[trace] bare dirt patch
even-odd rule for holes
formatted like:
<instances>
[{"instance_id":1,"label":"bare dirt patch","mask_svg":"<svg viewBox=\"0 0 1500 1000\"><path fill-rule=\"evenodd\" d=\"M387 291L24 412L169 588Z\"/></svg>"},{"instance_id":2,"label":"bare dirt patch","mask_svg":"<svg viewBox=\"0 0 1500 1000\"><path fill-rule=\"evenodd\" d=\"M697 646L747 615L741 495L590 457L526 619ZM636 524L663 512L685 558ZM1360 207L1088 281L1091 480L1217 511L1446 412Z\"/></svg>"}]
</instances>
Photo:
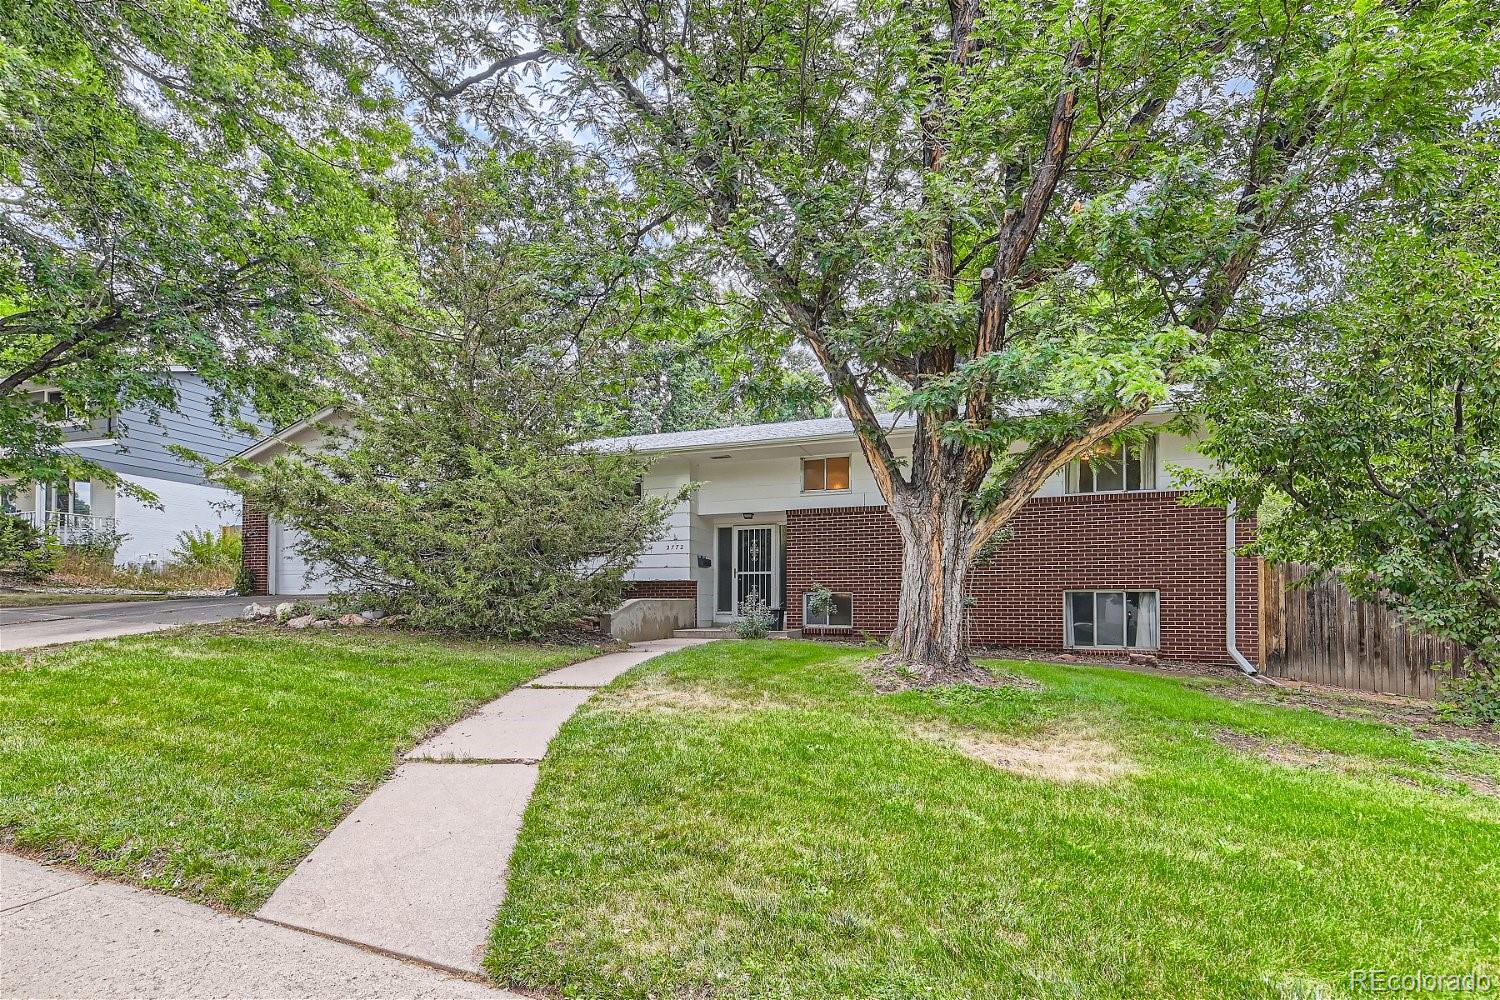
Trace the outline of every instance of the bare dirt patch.
<instances>
[{"instance_id":1,"label":"bare dirt patch","mask_svg":"<svg viewBox=\"0 0 1500 1000\"><path fill-rule=\"evenodd\" d=\"M1310 748L1292 742L1275 742L1220 727L1214 734L1215 742L1241 753L1259 757L1271 763L1292 768L1331 771L1354 777L1381 778L1439 794L1450 791L1439 785L1428 784L1404 775L1391 773L1383 769L1378 762L1358 757ZM1466 786L1472 793L1500 798L1500 784L1488 777L1459 772L1449 769L1425 769L1420 772L1430 778Z\"/></svg>"},{"instance_id":2,"label":"bare dirt patch","mask_svg":"<svg viewBox=\"0 0 1500 1000\"><path fill-rule=\"evenodd\" d=\"M671 714L688 712L717 715L721 717L742 716L762 709L796 707L793 702L764 696L757 698L734 697L697 684L678 684L663 676L651 675L620 689L603 692L588 703L586 710L601 709L628 712L653 712Z\"/></svg>"},{"instance_id":3,"label":"bare dirt patch","mask_svg":"<svg viewBox=\"0 0 1500 1000\"><path fill-rule=\"evenodd\" d=\"M1301 682L1277 679L1273 684L1238 683L1202 687L1208 694L1233 700L1293 708L1304 708L1341 719L1392 724L1404 727L1421 736L1444 739L1466 739L1500 746L1500 732L1493 727L1460 725L1440 718L1436 706L1431 703L1401 696L1348 690Z\"/></svg>"},{"instance_id":4,"label":"bare dirt patch","mask_svg":"<svg viewBox=\"0 0 1500 1000\"><path fill-rule=\"evenodd\" d=\"M992 671L971 662L959 666L923 665L915 666L902 664L896 657L882 656L861 663L861 669L876 691L883 693L961 685L977 687L1000 687L1011 686L1037 689L1041 685L1030 679Z\"/></svg>"},{"instance_id":5,"label":"bare dirt patch","mask_svg":"<svg viewBox=\"0 0 1500 1000\"><path fill-rule=\"evenodd\" d=\"M1333 769L1345 774L1369 770L1368 763L1356 757L1308 748L1295 743L1270 741L1228 729L1219 728L1214 734L1215 742L1241 753L1259 757L1272 763L1290 767L1309 769Z\"/></svg>"},{"instance_id":6,"label":"bare dirt patch","mask_svg":"<svg viewBox=\"0 0 1500 1000\"><path fill-rule=\"evenodd\" d=\"M1092 734L1069 732L1051 733L1029 738L1008 738L1001 735L941 726L928 725L911 730L916 737L954 749L973 759L1014 774L1066 783L1104 784L1137 772L1139 768L1114 745Z\"/></svg>"}]
</instances>

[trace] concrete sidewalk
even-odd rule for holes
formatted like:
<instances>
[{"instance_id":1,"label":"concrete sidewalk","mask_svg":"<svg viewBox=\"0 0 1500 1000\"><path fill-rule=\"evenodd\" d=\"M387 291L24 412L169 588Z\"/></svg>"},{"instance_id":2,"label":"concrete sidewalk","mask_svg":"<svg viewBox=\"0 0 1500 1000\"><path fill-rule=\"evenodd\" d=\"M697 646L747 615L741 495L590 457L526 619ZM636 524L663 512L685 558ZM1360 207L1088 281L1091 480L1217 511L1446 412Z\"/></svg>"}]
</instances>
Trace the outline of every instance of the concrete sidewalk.
<instances>
[{"instance_id":1,"label":"concrete sidewalk","mask_svg":"<svg viewBox=\"0 0 1500 1000\"><path fill-rule=\"evenodd\" d=\"M0 997L47 998L430 998L475 997L524 1000L520 995L346 944L248 918L237 917L181 900L0 854Z\"/></svg>"},{"instance_id":2,"label":"concrete sidewalk","mask_svg":"<svg viewBox=\"0 0 1500 1000\"><path fill-rule=\"evenodd\" d=\"M411 750L396 775L355 809L279 887L257 916L286 926L314 931L462 973L479 973L491 926L504 897L508 863L547 743L594 690L653 657L707 640L669 639L633 644L630 649L555 670L505 695Z\"/></svg>"}]
</instances>

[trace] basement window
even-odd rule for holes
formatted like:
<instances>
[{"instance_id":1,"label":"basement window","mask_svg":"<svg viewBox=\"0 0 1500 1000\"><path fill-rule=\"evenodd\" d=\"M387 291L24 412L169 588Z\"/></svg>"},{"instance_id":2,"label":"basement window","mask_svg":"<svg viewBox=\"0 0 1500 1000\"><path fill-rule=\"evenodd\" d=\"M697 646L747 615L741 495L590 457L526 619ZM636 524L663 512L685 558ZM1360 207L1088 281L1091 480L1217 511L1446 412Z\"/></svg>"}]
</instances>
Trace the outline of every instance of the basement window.
<instances>
[{"instance_id":1,"label":"basement window","mask_svg":"<svg viewBox=\"0 0 1500 1000\"><path fill-rule=\"evenodd\" d=\"M833 593L832 598L832 607L825 612L815 614L808 605L811 594L804 595L803 620L806 627L852 627L852 593Z\"/></svg>"},{"instance_id":2,"label":"basement window","mask_svg":"<svg viewBox=\"0 0 1500 1000\"><path fill-rule=\"evenodd\" d=\"M834 457L806 458L802 460L803 493L848 491L850 487L850 458L846 456Z\"/></svg>"},{"instance_id":3,"label":"basement window","mask_svg":"<svg viewBox=\"0 0 1500 1000\"><path fill-rule=\"evenodd\" d=\"M1072 494L1148 491L1156 489L1155 437L1142 441L1100 450L1085 458L1075 460L1067 467L1067 493Z\"/></svg>"},{"instance_id":4,"label":"basement window","mask_svg":"<svg viewBox=\"0 0 1500 1000\"><path fill-rule=\"evenodd\" d=\"M1156 591L1109 590L1105 591L1070 591L1065 594L1065 644L1071 648L1132 649L1158 649L1158 595Z\"/></svg>"}]
</instances>

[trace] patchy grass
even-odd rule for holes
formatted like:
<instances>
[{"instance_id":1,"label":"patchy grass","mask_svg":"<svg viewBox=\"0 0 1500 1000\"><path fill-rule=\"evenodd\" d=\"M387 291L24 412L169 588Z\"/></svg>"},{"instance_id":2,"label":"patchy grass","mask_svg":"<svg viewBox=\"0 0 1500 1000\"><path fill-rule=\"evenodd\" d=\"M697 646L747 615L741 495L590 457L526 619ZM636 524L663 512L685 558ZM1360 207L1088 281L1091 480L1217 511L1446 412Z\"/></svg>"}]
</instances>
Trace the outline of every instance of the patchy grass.
<instances>
[{"instance_id":1,"label":"patchy grass","mask_svg":"<svg viewBox=\"0 0 1500 1000\"><path fill-rule=\"evenodd\" d=\"M494 931L488 967L500 980L577 997L1298 997L1351 995L1350 969L1500 973L1500 800L1481 791L1500 775L1500 752L1477 742L1421 739L1392 726L1215 697L1201 682L1093 667L1011 662L993 665L1032 684L875 694L859 669L863 651L790 641L713 643L650 661L586 705L552 744L510 870L509 894Z\"/></svg>"},{"instance_id":2,"label":"patchy grass","mask_svg":"<svg viewBox=\"0 0 1500 1000\"><path fill-rule=\"evenodd\" d=\"M6 609L83 604L108 603L123 601L160 601L169 599L163 594L154 594L64 593L41 591L17 591L15 592L0 592L0 609Z\"/></svg>"},{"instance_id":3,"label":"patchy grass","mask_svg":"<svg viewBox=\"0 0 1500 1000\"><path fill-rule=\"evenodd\" d=\"M430 731L542 671L589 656L588 648L461 644L372 629L349 635L207 630L85 643L29 654L0 654L0 839L13 847L192 898L246 911L260 904L312 846L393 767L396 756Z\"/></svg>"}]
</instances>

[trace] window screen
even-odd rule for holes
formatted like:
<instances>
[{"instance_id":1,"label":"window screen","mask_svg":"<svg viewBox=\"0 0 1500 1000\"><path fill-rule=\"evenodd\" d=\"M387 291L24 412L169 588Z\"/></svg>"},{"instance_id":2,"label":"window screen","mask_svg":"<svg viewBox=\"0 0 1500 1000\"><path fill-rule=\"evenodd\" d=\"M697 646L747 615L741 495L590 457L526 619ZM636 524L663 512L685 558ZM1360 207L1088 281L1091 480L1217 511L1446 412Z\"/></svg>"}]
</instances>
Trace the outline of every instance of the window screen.
<instances>
[{"instance_id":1,"label":"window screen","mask_svg":"<svg viewBox=\"0 0 1500 1000\"><path fill-rule=\"evenodd\" d=\"M832 607L825 613L815 613L808 608L808 599L811 595L804 595L804 624L813 627L852 627L852 594L835 592L832 596Z\"/></svg>"},{"instance_id":2,"label":"window screen","mask_svg":"<svg viewBox=\"0 0 1500 1000\"><path fill-rule=\"evenodd\" d=\"M1065 595L1065 634L1068 646L1084 648L1155 648L1159 645L1157 622L1157 593L1153 591L1073 591Z\"/></svg>"}]
</instances>

